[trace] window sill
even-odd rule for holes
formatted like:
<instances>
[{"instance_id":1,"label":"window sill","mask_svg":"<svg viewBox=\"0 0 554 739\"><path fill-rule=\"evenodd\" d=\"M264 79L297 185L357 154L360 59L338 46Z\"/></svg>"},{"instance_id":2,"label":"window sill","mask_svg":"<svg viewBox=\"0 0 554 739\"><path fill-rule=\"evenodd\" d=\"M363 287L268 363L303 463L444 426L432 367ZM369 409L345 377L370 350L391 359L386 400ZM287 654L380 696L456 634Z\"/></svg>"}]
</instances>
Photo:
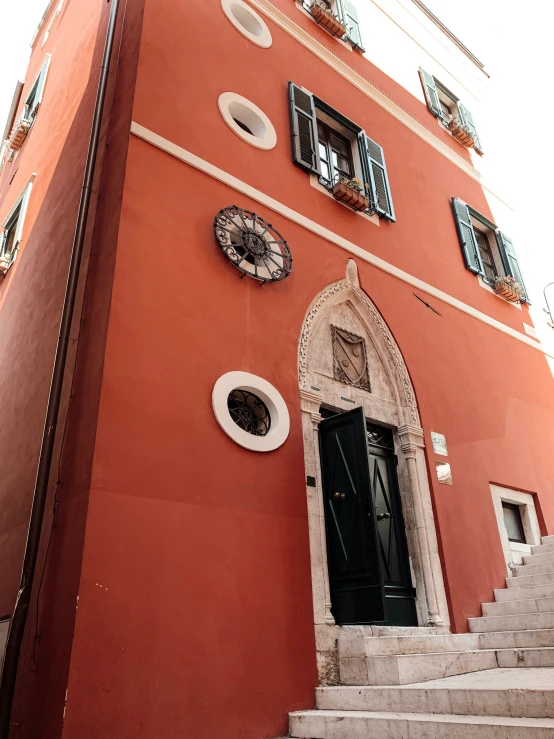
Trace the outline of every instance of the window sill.
<instances>
[{"instance_id":1,"label":"window sill","mask_svg":"<svg viewBox=\"0 0 554 739\"><path fill-rule=\"evenodd\" d=\"M310 177L310 185L346 209L353 214L361 217L377 226L380 226L380 220L377 214L370 216L363 212L354 210L347 205L336 199L331 192L330 192L320 183L317 175L311 174Z\"/></svg>"},{"instance_id":2,"label":"window sill","mask_svg":"<svg viewBox=\"0 0 554 739\"><path fill-rule=\"evenodd\" d=\"M324 30L326 29L317 22L308 10L305 8L300 0L295 3L297 9L310 19L313 23ZM353 51L353 47L350 42L347 42L342 39L332 35L328 33L329 37L333 39L340 44L347 50L351 52Z\"/></svg>"},{"instance_id":3,"label":"window sill","mask_svg":"<svg viewBox=\"0 0 554 739\"><path fill-rule=\"evenodd\" d=\"M478 282L481 287L487 290L500 299L505 303L510 305L519 310L522 310L522 305L519 303L514 303L506 300L496 293L493 287L487 282L483 279L481 275L477 275Z\"/></svg>"}]
</instances>

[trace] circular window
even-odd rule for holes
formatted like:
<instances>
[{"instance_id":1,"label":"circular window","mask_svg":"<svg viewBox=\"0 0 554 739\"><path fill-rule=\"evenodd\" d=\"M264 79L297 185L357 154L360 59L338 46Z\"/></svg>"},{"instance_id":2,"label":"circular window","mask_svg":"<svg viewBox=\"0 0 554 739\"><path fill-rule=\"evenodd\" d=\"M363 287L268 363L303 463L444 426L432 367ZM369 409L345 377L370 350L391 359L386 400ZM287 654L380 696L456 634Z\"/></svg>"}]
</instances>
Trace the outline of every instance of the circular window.
<instances>
[{"instance_id":1,"label":"circular window","mask_svg":"<svg viewBox=\"0 0 554 739\"><path fill-rule=\"evenodd\" d=\"M225 374L216 381L212 394L212 404L216 419L226 434L242 447L255 451L263 452L272 451L282 445L288 436L290 425L288 410L284 400L276 388L261 377L246 372L234 371Z\"/></svg>"},{"instance_id":2,"label":"circular window","mask_svg":"<svg viewBox=\"0 0 554 739\"><path fill-rule=\"evenodd\" d=\"M263 111L246 98L231 92L221 94L218 100L218 107L225 121L234 132L244 140L257 148L266 149L273 149L277 142L277 135L271 122Z\"/></svg>"},{"instance_id":3,"label":"circular window","mask_svg":"<svg viewBox=\"0 0 554 739\"><path fill-rule=\"evenodd\" d=\"M259 397L252 393L242 389L235 389L229 394L227 403L229 412L234 422L243 430L255 436L266 436L270 429L271 425L271 417L268 409L264 402Z\"/></svg>"},{"instance_id":4,"label":"circular window","mask_svg":"<svg viewBox=\"0 0 554 739\"><path fill-rule=\"evenodd\" d=\"M271 46L272 42L272 37L268 27L264 20L251 7L241 0L221 0L221 6L226 16L239 32L255 44L263 48L267 48Z\"/></svg>"}]
</instances>

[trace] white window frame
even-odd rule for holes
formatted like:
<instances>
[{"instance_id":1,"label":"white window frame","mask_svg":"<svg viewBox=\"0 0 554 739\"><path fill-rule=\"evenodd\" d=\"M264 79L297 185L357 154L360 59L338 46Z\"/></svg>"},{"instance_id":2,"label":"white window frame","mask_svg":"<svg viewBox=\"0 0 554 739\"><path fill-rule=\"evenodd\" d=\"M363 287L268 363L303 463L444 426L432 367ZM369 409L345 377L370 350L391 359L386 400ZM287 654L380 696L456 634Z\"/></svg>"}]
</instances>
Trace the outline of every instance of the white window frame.
<instances>
[{"instance_id":1,"label":"white window frame","mask_svg":"<svg viewBox=\"0 0 554 739\"><path fill-rule=\"evenodd\" d=\"M500 538L507 567L507 572L510 576L513 567L522 564L523 556L532 554L532 546L541 544L541 533L533 495L494 484L490 485ZM503 515L502 502L514 504L519 507L521 519L526 540L526 543L511 542L508 537Z\"/></svg>"},{"instance_id":2,"label":"white window frame","mask_svg":"<svg viewBox=\"0 0 554 739\"><path fill-rule=\"evenodd\" d=\"M459 116L458 107L459 99L444 86L437 78L433 76L438 97L440 103L441 101L450 106L453 105L454 110L453 113L453 117L457 120L459 120ZM440 122L448 128L448 121L449 121L443 113L441 107L441 113L439 117Z\"/></svg>"},{"instance_id":3,"label":"white window frame","mask_svg":"<svg viewBox=\"0 0 554 739\"><path fill-rule=\"evenodd\" d=\"M34 172L12 207L2 222L2 235L0 239L0 256L4 256L5 240L5 233L8 225L19 208L19 213L17 223L14 242L11 259L8 269L12 266L16 259L21 241L29 201L33 183L36 175Z\"/></svg>"},{"instance_id":4,"label":"white window frame","mask_svg":"<svg viewBox=\"0 0 554 739\"><path fill-rule=\"evenodd\" d=\"M45 58L37 75L26 97L22 114L22 116L28 120L32 121L31 125L33 124L43 97L44 89L51 59L51 54L46 54ZM28 102L32 94L36 89L36 93L32 108L29 108L29 104Z\"/></svg>"},{"instance_id":5,"label":"white window frame","mask_svg":"<svg viewBox=\"0 0 554 739\"><path fill-rule=\"evenodd\" d=\"M63 4L63 0L60 1L50 21L44 34L41 46L42 47L44 46L48 38L53 25L55 22L62 8Z\"/></svg>"}]
</instances>

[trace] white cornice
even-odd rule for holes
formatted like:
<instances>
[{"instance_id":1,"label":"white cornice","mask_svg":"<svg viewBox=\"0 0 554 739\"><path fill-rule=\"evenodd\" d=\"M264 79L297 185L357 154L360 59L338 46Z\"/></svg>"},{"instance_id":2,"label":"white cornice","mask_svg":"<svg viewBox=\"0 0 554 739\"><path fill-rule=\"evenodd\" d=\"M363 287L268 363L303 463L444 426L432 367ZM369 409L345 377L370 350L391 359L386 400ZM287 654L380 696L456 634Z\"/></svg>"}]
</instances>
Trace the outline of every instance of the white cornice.
<instances>
[{"instance_id":1,"label":"white cornice","mask_svg":"<svg viewBox=\"0 0 554 739\"><path fill-rule=\"evenodd\" d=\"M132 121L131 133L181 161L225 184L313 233L343 249L349 253L387 273L509 336L553 358L540 343L437 288L393 265L289 207L234 176L137 123Z\"/></svg>"}]
</instances>

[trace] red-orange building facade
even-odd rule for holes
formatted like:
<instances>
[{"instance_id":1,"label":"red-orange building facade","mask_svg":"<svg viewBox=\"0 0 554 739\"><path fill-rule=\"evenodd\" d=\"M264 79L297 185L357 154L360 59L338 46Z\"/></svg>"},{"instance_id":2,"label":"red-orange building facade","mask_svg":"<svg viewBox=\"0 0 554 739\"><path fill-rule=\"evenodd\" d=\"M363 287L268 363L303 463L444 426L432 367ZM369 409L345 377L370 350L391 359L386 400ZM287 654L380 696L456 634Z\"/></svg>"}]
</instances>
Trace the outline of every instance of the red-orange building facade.
<instances>
[{"instance_id":1,"label":"red-orange building facade","mask_svg":"<svg viewBox=\"0 0 554 739\"><path fill-rule=\"evenodd\" d=\"M554 395L548 357L534 336L528 306L494 294L494 275L521 278L515 253L478 173L480 148L471 113L456 103L466 89L440 85L440 69L404 61L421 92L416 95L372 61L372 32L348 2L345 38L334 37L294 0L173 2L138 0L120 8L76 310L34 592L20 662L12 719L17 739L283 737L289 711L312 706L314 686L335 680L337 634L347 624L428 625L458 634L507 574L507 557L518 557L496 517L501 499L536 517L541 534L554 533ZM55 346L110 4L94 0L65 0L48 8L34 42L28 74L8 125L10 134L20 115L32 122L17 150L6 144L0 186L0 219L8 234L14 212L21 230L4 239L5 275L0 284L0 494L0 616L10 619L17 593ZM411 11L472 77L485 76L477 61L415 1ZM355 510L340 486L354 467L368 500ZM369 465L359 457L360 422L370 437ZM350 206L336 200L339 178L349 182ZM341 564L339 544L356 560L356 573ZM383 536L392 544L393 560L382 555ZM27 100L39 80L40 101Z\"/></svg>"}]
</instances>

